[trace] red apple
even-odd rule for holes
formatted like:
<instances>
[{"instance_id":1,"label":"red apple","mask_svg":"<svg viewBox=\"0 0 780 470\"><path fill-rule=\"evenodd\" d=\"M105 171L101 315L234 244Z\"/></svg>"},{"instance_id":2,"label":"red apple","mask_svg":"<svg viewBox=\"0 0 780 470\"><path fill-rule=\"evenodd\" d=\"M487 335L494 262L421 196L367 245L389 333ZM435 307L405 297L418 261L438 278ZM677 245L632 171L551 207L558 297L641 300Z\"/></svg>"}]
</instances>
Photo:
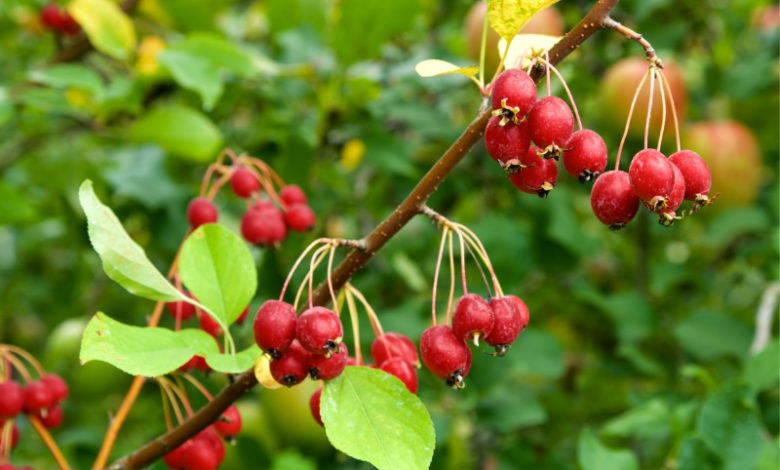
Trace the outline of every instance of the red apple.
<instances>
[{"instance_id":1,"label":"red apple","mask_svg":"<svg viewBox=\"0 0 780 470\"><path fill-rule=\"evenodd\" d=\"M613 130L622 134L635 90L648 69L648 61L638 57L633 57L620 60L608 68L602 80L601 93L605 123L613 127ZM686 115L688 98L679 68L673 62L664 62L664 73L669 82L680 123L684 122ZM650 81L649 76L638 98L629 130L629 134L634 137L641 138L644 134L650 90ZM653 110L650 126L650 140L657 140L662 120L662 103L658 81L656 79L653 100ZM674 139L674 122L671 110L671 102L667 95L667 116L664 133L666 139Z\"/></svg>"},{"instance_id":2,"label":"red apple","mask_svg":"<svg viewBox=\"0 0 780 470\"><path fill-rule=\"evenodd\" d=\"M708 164L712 178L710 196L720 192L712 207L724 207L749 204L754 201L761 183L761 150L752 132L740 123L732 121L702 121L690 126L684 136L683 147L697 152Z\"/></svg>"}]
</instances>

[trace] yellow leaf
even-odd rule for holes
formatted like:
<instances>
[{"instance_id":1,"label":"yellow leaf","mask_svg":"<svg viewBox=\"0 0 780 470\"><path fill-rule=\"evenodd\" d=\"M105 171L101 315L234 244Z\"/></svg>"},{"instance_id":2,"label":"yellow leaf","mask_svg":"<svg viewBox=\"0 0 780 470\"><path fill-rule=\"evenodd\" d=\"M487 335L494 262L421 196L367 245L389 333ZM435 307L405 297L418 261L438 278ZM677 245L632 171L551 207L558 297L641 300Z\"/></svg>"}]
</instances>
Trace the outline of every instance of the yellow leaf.
<instances>
[{"instance_id":1,"label":"yellow leaf","mask_svg":"<svg viewBox=\"0 0 780 470\"><path fill-rule=\"evenodd\" d=\"M522 68L530 64L529 58L533 53L547 51L562 38L561 37L548 35L534 34L519 34L514 37L509 46L509 50L506 56L504 64L507 69L520 66L519 62L521 57L525 57ZM499 54L502 57L508 41L502 38L498 42Z\"/></svg>"},{"instance_id":2,"label":"yellow leaf","mask_svg":"<svg viewBox=\"0 0 780 470\"><path fill-rule=\"evenodd\" d=\"M360 163L365 153L366 149L365 143L359 139L352 139L346 142L342 150L341 163L350 171L354 170Z\"/></svg>"},{"instance_id":3,"label":"yellow leaf","mask_svg":"<svg viewBox=\"0 0 780 470\"><path fill-rule=\"evenodd\" d=\"M142 75L153 75L159 68L159 64L157 58L158 53L162 51L167 47L165 43L159 36L146 36L141 41L138 47L136 67Z\"/></svg>"},{"instance_id":4,"label":"yellow leaf","mask_svg":"<svg viewBox=\"0 0 780 470\"><path fill-rule=\"evenodd\" d=\"M277 382L273 377L270 371L270 360L268 355L263 354L257 361L254 367L254 374L259 383L265 387L271 389L279 389L282 385Z\"/></svg>"},{"instance_id":5,"label":"yellow leaf","mask_svg":"<svg viewBox=\"0 0 780 470\"><path fill-rule=\"evenodd\" d=\"M67 7L68 12L73 16L86 33L93 46L98 50L112 57L119 59L126 59L135 48L136 40L135 30L132 21L113 0L71 0Z\"/></svg>"},{"instance_id":6,"label":"yellow leaf","mask_svg":"<svg viewBox=\"0 0 780 470\"><path fill-rule=\"evenodd\" d=\"M479 69L478 66L461 67L446 61L435 59L427 59L418 63L415 68L416 72L422 77L428 77L445 74L455 73L464 75L468 77L472 77L477 74Z\"/></svg>"},{"instance_id":7,"label":"yellow leaf","mask_svg":"<svg viewBox=\"0 0 780 470\"><path fill-rule=\"evenodd\" d=\"M504 39L509 40L514 37L521 28L537 13L547 7L557 2L559 0L490 0L488 8L488 15L489 23L498 34Z\"/></svg>"}]
</instances>

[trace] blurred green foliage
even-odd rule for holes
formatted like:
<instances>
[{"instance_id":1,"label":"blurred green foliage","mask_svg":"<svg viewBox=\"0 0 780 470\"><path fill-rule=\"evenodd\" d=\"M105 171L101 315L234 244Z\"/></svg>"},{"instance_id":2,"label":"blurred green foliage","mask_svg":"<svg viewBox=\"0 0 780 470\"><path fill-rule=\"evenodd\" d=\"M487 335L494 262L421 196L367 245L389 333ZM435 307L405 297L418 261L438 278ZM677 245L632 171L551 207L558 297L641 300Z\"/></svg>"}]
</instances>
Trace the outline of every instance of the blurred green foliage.
<instances>
[{"instance_id":1,"label":"blurred green foliage","mask_svg":"<svg viewBox=\"0 0 780 470\"><path fill-rule=\"evenodd\" d=\"M197 194L205 167L223 145L264 159L287 181L305 187L318 218L315 233L291 235L278 250L252 249L260 279L253 307L278 294L288 269L303 247L317 236L360 238L394 208L473 117L481 101L472 83L457 75L420 79L413 71L418 60L437 57L467 66L462 24L472 1L399 0L388 2L306 0L228 1L142 0L132 19L141 46L124 62L94 52L71 64L46 65L64 41L41 29L36 16L44 1L20 0L0 4L0 334L0 342L23 346L71 383L73 393L64 406L65 424L53 434L75 468L88 468L99 447L110 414L117 409L131 378L103 363L78 364L78 346L86 320L99 309L124 322L142 325L154 305L128 294L105 276L91 247L77 198L77 186L88 177L160 270L167 269L186 230L185 204ZM473 229L486 245L505 291L522 296L531 310L531 326L502 360L476 353L466 389L455 393L421 369L419 394L434 419L437 444L432 469L544 469L774 469L778 460L778 345L775 327L770 345L758 356L748 350L755 334L755 315L763 292L778 280L778 26L759 22L769 1L623 0L613 15L650 39L661 57L681 65L689 98L689 122L732 118L751 128L762 148L764 180L754 205L723 210L717 204L666 229L644 212L623 232L610 232L591 215L587 189L562 173L557 189L545 200L516 192L479 143L432 197L430 206ZM308 392L263 390L240 400L246 430L230 448L223 468L322 469L369 468L331 449L308 414ZM417 338L430 321L430 292L439 237L433 224L420 218L407 225L354 280L378 312L385 327ZM620 134L598 126L611 111L600 105L599 80L610 63L643 51L613 32L602 31L559 66L575 95L585 125L602 133L613 159ZM112 455L124 455L165 430L159 393L148 385L130 415ZM53 461L25 421L19 420L23 438L11 461L49 469ZM217 198L222 223L236 230L242 203L228 193ZM566 0L556 5L568 27L574 25L593 2ZM247 324L233 333L243 346L252 340ZM213 392L226 383L224 377L202 377ZM468 272L472 287L483 294L478 271ZM366 320L360 326L365 347L373 336ZM154 61L154 46L166 47Z\"/></svg>"}]
</instances>

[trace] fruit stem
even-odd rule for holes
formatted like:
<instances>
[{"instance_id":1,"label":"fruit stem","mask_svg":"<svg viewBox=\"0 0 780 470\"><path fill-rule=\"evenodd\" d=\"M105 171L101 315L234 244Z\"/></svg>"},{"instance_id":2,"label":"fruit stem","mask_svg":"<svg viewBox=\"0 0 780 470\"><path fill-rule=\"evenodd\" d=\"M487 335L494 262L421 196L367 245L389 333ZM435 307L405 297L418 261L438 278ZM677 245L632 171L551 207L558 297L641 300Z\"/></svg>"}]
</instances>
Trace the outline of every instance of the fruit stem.
<instances>
[{"instance_id":1,"label":"fruit stem","mask_svg":"<svg viewBox=\"0 0 780 470\"><path fill-rule=\"evenodd\" d=\"M643 35L637 32L608 16L602 20L602 27L614 30L627 38L636 42L645 50L646 57L649 62L658 66L659 68L663 68L662 62L657 56L653 47L643 36Z\"/></svg>"},{"instance_id":2,"label":"fruit stem","mask_svg":"<svg viewBox=\"0 0 780 470\"><path fill-rule=\"evenodd\" d=\"M657 76L659 81L659 86L660 96L662 104L662 115L661 124L659 132L659 137L657 147L657 149L660 153L662 144L665 127L665 124L667 116L667 112L665 91L662 82L659 69L653 67L654 76Z\"/></svg>"},{"instance_id":3,"label":"fruit stem","mask_svg":"<svg viewBox=\"0 0 780 470\"><path fill-rule=\"evenodd\" d=\"M184 421L176 396L170 388L166 381L163 377L157 377L156 381L158 385L165 393L177 419L178 423L180 423Z\"/></svg>"},{"instance_id":4,"label":"fruit stem","mask_svg":"<svg viewBox=\"0 0 780 470\"><path fill-rule=\"evenodd\" d=\"M350 284L349 283L348 287L351 292L361 303L366 311L368 315L376 336L384 336L384 332L378 317L377 315L360 291Z\"/></svg>"},{"instance_id":5,"label":"fruit stem","mask_svg":"<svg viewBox=\"0 0 780 470\"><path fill-rule=\"evenodd\" d=\"M647 112L645 129L644 136L644 148L647 149L648 145L649 130L653 108L652 109L653 103L655 83L655 67L651 64L649 68L650 74L650 90L648 100L648 107Z\"/></svg>"},{"instance_id":6,"label":"fruit stem","mask_svg":"<svg viewBox=\"0 0 780 470\"><path fill-rule=\"evenodd\" d=\"M567 94L576 118L579 130L582 130L583 128L578 110L575 101L571 92L565 80L558 70L547 60L539 58L547 68L553 71L560 81L563 87Z\"/></svg>"},{"instance_id":7,"label":"fruit stem","mask_svg":"<svg viewBox=\"0 0 780 470\"><path fill-rule=\"evenodd\" d=\"M33 356L23 349L10 344L6 344L1 346L8 353L13 353L24 359L31 364L38 374L40 378L45 375L45 371L41 365Z\"/></svg>"},{"instance_id":8,"label":"fruit stem","mask_svg":"<svg viewBox=\"0 0 780 470\"><path fill-rule=\"evenodd\" d=\"M189 373L185 372L181 372L179 375L188 381L202 394L210 401L214 398L208 391L203 384L199 382L196 378Z\"/></svg>"},{"instance_id":9,"label":"fruit stem","mask_svg":"<svg viewBox=\"0 0 780 470\"><path fill-rule=\"evenodd\" d=\"M299 288L294 301L293 307L297 310L298 303L307 284L309 285L310 292L309 301L309 309L312 305L311 298L311 285L313 276L313 272L323 259L326 254L324 250L328 248L327 245L318 248L311 256L310 261L310 267Z\"/></svg>"},{"instance_id":10,"label":"fruit stem","mask_svg":"<svg viewBox=\"0 0 780 470\"><path fill-rule=\"evenodd\" d=\"M22 377L26 383L32 382L32 378L28 371L23 362L16 357L11 354L4 346L0 346L0 355L4 356L7 361L13 366ZM10 372L8 373L9 377L10 377Z\"/></svg>"},{"instance_id":11,"label":"fruit stem","mask_svg":"<svg viewBox=\"0 0 780 470\"><path fill-rule=\"evenodd\" d=\"M335 312L337 316L340 316L339 308L335 293L334 287L332 281L332 275L333 263L335 252L336 245L330 245L328 261L327 270L327 280ZM312 298L311 283L309 295L310 299Z\"/></svg>"},{"instance_id":12,"label":"fruit stem","mask_svg":"<svg viewBox=\"0 0 780 470\"><path fill-rule=\"evenodd\" d=\"M676 112L676 108L674 104L674 99L670 85L662 69L659 69L658 72L662 80L664 86L667 91L669 96L669 100L670 104L675 127L676 140L677 152L681 151L680 133L678 117Z\"/></svg>"},{"instance_id":13,"label":"fruit stem","mask_svg":"<svg viewBox=\"0 0 780 470\"><path fill-rule=\"evenodd\" d=\"M462 233L458 230L456 230L459 240L460 251L461 265L461 273L463 292L464 296L468 294L466 274L466 268L465 249L464 244L463 237ZM447 318L446 324L449 324L449 315Z\"/></svg>"},{"instance_id":14,"label":"fruit stem","mask_svg":"<svg viewBox=\"0 0 780 470\"><path fill-rule=\"evenodd\" d=\"M545 52L545 56L547 60L544 61L546 66L545 69L546 78L546 82L547 96L551 96L551 80L550 76L549 57L546 51Z\"/></svg>"},{"instance_id":15,"label":"fruit stem","mask_svg":"<svg viewBox=\"0 0 780 470\"><path fill-rule=\"evenodd\" d=\"M166 424L166 428L170 431L173 427L171 416L169 399L165 391L162 387L158 387L160 391L163 404L164 419ZM92 470L96 470L101 468L101 466L94 466L93 464Z\"/></svg>"},{"instance_id":16,"label":"fruit stem","mask_svg":"<svg viewBox=\"0 0 780 470\"><path fill-rule=\"evenodd\" d=\"M434 272L434 276L432 293L431 298L432 296L432 325L436 326L437 322L436 317L436 294L437 290L439 273L440 271L441 261L445 243L447 239L447 233L449 232L449 228L445 226L442 233L441 241L436 263L436 267Z\"/></svg>"},{"instance_id":17,"label":"fruit stem","mask_svg":"<svg viewBox=\"0 0 780 470\"><path fill-rule=\"evenodd\" d=\"M344 291L352 325L354 349L355 358L359 366L363 364L360 346L359 324L359 320L355 303L354 298L351 292L349 283L347 283Z\"/></svg>"},{"instance_id":18,"label":"fruit stem","mask_svg":"<svg viewBox=\"0 0 780 470\"><path fill-rule=\"evenodd\" d=\"M453 242L453 235L451 230L448 235L449 266L450 278L450 285L447 306L445 315L448 319L452 311L455 289L455 270Z\"/></svg>"},{"instance_id":19,"label":"fruit stem","mask_svg":"<svg viewBox=\"0 0 780 470\"><path fill-rule=\"evenodd\" d=\"M615 168L616 171L619 170L619 166L621 154L628 132L631 120L639 94L646 80L648 74L646 72L641 80L636 90L632 100L628 115L626 124L623 135L620 142L617 154ZM648 73L650 70L648 68Z\"/></svg>"},{"instance_id":20,"label":"fruit stem","mask_svg":"<svg viewBox=\"0 0 780 470\"><path fill-rule=\"evenodd\" d=\"M488 294L488 298L492 296L491 292L491 288L481 264L474 251L470 243L468 243L465 245L476 265L479 271L485 285Z\"/></svg>"},{"instance_id":21,"label":"fruit stem","mask_svg":"<svg viewBox=\"0 0 780 470\"><path fill-rule=\"evenodd\" d=\"M310 243L298 257L290 270L283 286L278 301L283 301L286 290L290 282L293 275L302 261L305 257L307 253L317 245L322 243L326 243L328 239L324 238L319 238Z\"/></svg>"},{"instance_id":22,"label":"fruit stem","mask_svg":"<svg viewBox=\"0 0 780 470\"><path fill-rule=\"evenodd\" d=\"M70 470L70 467L64 457L57 445L46 428L41 422L38 417L30 413L26 413L25 416L35 429L47 447L57 463L57 464L61 470Z\"/></svg>"}]
</instances>

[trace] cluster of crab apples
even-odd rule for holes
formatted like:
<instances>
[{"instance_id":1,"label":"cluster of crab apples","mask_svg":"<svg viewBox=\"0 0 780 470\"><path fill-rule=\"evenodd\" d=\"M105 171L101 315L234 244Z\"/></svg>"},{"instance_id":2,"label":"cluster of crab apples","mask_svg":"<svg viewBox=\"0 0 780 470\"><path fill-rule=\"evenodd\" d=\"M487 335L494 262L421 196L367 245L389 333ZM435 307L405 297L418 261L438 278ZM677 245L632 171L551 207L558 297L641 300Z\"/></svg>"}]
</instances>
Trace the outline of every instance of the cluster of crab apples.
<instances>
[{"instance_id":1,"label":"cluster of crab apples","mask_svg":"<svg viewBox=\"0 0 780 470\"><path fill-rule=\"evenodd\" d=\"M217 421L210 425L163 457L164 463L170 468L176 470L215 470L225 458L225 445L224 440L230 440L239 434L242 426L241 416L235 406L229 406Z\"/></svg>"},{"instance_id":2,"label":"cluster of crab apples","mask_svg":"<svg viewBox=\"0 0 780 470\"><path fill-rule=\"evenodd\" d=\"M484 139L488 154L506 170L513 185L521 191L545 197L553 189L557 181L558 171L556 161L560 159L568 173L581 182L595 180L591 193L591 206L597 218L612 229L620 229L633 219L641 202L650 211L659 215L659 222L667 226L680 218L678 212L683 200L693 201L691 213L712 202L709 194L711 183L710 172L705 161L692 150L681 150L666 158L660 151L647 148L637 153L632 160L627 173L618 169L604 173L608 159L607 146L597 132L587 129L574 130L574 117L567 103L554 95L537 99L537 89L532 78L522 69L508 69L497 77L492 87L491 102L493 114L486 127Z\"/></svg>"}]
</instances>

